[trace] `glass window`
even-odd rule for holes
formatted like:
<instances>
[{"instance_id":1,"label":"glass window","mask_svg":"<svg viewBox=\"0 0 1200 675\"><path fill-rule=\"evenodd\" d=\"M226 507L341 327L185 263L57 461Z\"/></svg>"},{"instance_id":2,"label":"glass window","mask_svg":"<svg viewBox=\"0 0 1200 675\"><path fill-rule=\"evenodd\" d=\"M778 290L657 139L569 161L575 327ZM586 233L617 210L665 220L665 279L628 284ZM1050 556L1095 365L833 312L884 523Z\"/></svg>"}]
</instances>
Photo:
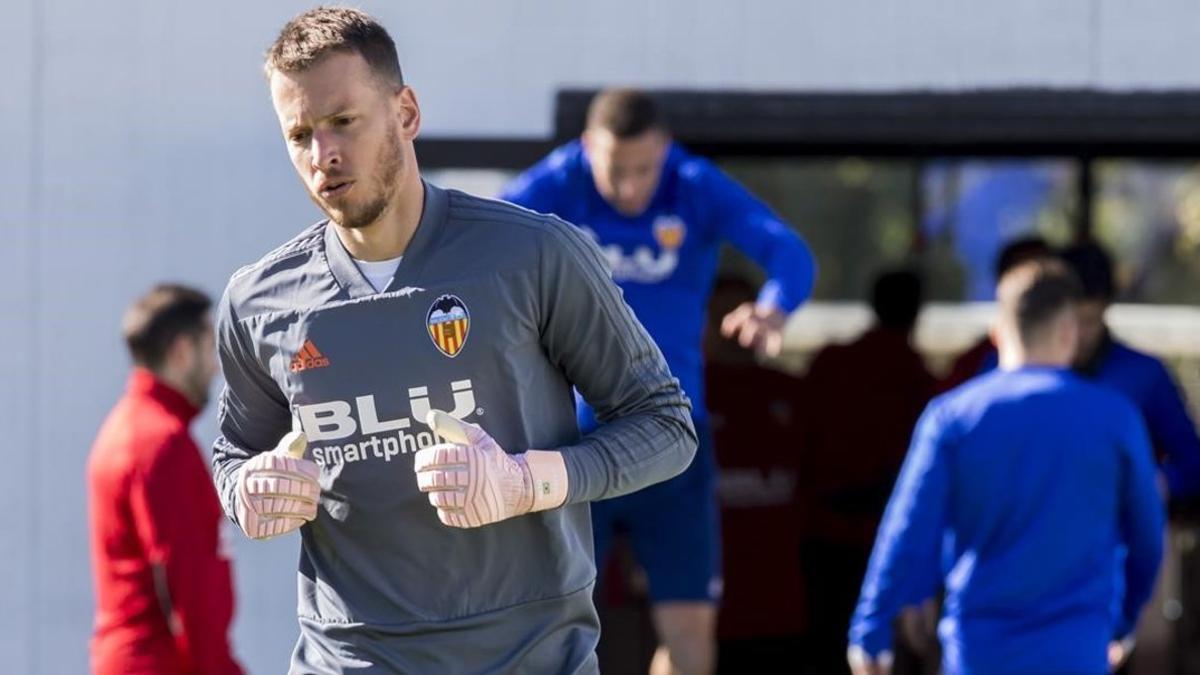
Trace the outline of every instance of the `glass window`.
<instances>
[{"instance_id":1,"label":"glass window","mask_svg":"<svg viewBox=\"0 0 1200 675\"><path fill-rule=\"evenodd\" d=\"M857 300L865 298L872 278L882 268L904 262L912 247L914 231L914 184L918 163L908 160L867 160L855 158L819 159L779 157L724 157L716 159L719 166L764 201L801 233L812 249L821 268L813 298L820 300ZM762 280L756 265L727 246L722 271Z\"/></svg>"},{"instance_id":2,"label":"glass window","mask_svg":"<svg viewBox=\"0 0 1200 675\"><path fill-rule=\"evenodd\" d=\"M1193 162L1157 162L1134 160L1104 160L1096 162L1093 219L1093 234L1114 255L1120 302L1171 304L1194 304L1200 301L1200 166Z\"/></svg>"},{"instance_id":3,"label":"glass window","mask_svg":"<svg viewBox=\"0 0 1200 675\"><path fill-rule=\"evenodd\" d=\"M1062 159L964 160L934 160L927 165L922 181L924 207L921 231L929 299L955 301L986 301L994 298L994 260L1002 248L1014 239L1038 234L1054 246L1069 243L1078 219L1078 166L1074 161Z\"/></svg>"}]
</instances>

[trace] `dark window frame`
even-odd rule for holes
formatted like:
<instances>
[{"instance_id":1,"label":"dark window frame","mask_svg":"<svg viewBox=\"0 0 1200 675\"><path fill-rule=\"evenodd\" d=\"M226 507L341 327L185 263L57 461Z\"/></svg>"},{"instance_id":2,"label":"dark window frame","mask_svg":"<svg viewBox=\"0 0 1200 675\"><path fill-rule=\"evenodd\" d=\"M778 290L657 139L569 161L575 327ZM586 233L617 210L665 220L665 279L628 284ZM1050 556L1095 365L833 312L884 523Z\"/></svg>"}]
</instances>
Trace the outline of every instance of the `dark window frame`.
<instances>
[{"instance_id":1,"label":"dark window frame","mask_svg":"<svg viewBox=\"0 0 1200 675\"><path fill-rule=\"evenodd\" d=\"M924 163L933 158L1048 158L1072 160L1078 165L1077 197L1080 208L1074 236L1084 238L1091 232L1095 161L1099 159L1163 160L1200 157L1200 92L1111 92L1077 89L1010 89L948 92L810 93L669 90L652 90L675 136L693 151L709 157L759 157L909 159L917 163L912 202L916 216L922 207L920 180ZM422 164L425 168L471 168L522 169L537 161L555 146L580 134L587 105L596 89L566 89L557 94L552 138L428 138L417 141Z\"/></svg>"}]
</instances>

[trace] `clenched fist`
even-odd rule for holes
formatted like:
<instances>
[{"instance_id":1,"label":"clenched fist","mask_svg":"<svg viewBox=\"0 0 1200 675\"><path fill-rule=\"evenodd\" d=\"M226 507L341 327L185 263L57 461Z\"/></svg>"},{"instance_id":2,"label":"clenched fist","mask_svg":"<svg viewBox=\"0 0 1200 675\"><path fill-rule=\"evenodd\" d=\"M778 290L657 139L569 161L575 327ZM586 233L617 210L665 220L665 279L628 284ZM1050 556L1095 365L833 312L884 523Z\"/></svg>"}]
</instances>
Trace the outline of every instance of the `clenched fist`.
<instances>
[{"instance_id":1,"label":"clenched fist","mask_svg":"<svg viewBox=\"0 0 1200 675\"><path fill-rule=\"evenodd\" d=\"M319 469L313 461L302 459L307 442L304 432L293 431L283 437L274 450L256 455L241 466L237 483L237 518L243 531L252 539L266 539L287 533L316 518L320 488L318 482Z\"/></svg>"}]
</instances>

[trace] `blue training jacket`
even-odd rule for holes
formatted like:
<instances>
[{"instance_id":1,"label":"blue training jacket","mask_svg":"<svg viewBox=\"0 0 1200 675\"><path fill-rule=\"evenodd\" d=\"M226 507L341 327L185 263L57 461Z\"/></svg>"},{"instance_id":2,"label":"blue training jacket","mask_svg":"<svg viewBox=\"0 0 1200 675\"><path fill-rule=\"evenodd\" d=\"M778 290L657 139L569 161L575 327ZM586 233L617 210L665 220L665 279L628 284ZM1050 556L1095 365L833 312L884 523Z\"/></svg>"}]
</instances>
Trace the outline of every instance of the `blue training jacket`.
<instances>
[{"instance_id":1,"label":"blue training jacket","mask_svg":"<svg viewBox=\"0 0 1200 675\"><path fill-rule=\"evenodd\" d=\"M982 375L932 401L923 414L879 531L849 633L850 642L873 655L892 648L891 622L901 608L932 596L941 581L946 593L939 633L944 649L944 667L952 675L991 673L1107 673L1106 648L1110 640L1129 634L1152 590L1162 553L1164 511L1156 486L1152 452L1140 413L1122 396L1059 368L1030 367ZM1122 605L1115 617L1111 606L1118 582L1112 570L1121 548L1125 546Z\"/></svg>"},{"instance_id":2,"label":"blue training jacket","mask_svg":"<svg viewBox=\"0 0 1200 675\"><path fill-rule=\"evenodd\" d=\"M561 146L510 183L501 193L501 198L540 212L552 213L584 230L600 244L628 304L654 339L693 404L693 416L705 419L701 345L706 317L706 305L716 271L721 243L727 241L764 267L769 278L760 291L758 301L791 312L810 296L816 275L815 259L804 241L770 209L706 159L693 156L674 143L670 146L657 189L645 213L632 217L616 212L596 190L591 169L578 139ZM585 429L594 426L589 408L581 405L580 418Z\"/></svg>"},{"instance_id":3,"label":"blue training jacket","mask_svg":"<svg viewBox=\"0 0 1200 675\"><path fill-rule=\"evenodd\" d=\"M1108 336L1096 357L1082 369L1085 377L1109 386L1127 396L1142 414L1153 446L1161 462L1171 495L1176 498L1191 498L1200 495L1200 441L1181 393L1164 364L1155 357L1136 350ZM997 356L994 351L982 365L982 373L997 368Z\"/></svg>"}]
</instances>

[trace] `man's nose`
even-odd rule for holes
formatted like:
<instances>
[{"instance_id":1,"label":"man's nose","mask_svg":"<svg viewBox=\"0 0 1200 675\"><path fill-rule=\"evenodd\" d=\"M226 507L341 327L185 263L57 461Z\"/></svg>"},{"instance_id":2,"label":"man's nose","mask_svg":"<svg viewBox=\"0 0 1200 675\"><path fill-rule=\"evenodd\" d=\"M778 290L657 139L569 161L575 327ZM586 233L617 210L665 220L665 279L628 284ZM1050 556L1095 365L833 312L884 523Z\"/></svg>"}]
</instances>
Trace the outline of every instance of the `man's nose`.
<instances>
[{"instance_id":1,"label":"man's nose","mask_svg":"<svg viewBox=\"0 0 1200 675\"><path fill-rule=\"evenodd\" d=\"M313 168L328 173L330 169L339 166L341 162L340 155L340 150L332 138L322 135L313 135L312 160Z\"/></svg>"}]
</instances>

